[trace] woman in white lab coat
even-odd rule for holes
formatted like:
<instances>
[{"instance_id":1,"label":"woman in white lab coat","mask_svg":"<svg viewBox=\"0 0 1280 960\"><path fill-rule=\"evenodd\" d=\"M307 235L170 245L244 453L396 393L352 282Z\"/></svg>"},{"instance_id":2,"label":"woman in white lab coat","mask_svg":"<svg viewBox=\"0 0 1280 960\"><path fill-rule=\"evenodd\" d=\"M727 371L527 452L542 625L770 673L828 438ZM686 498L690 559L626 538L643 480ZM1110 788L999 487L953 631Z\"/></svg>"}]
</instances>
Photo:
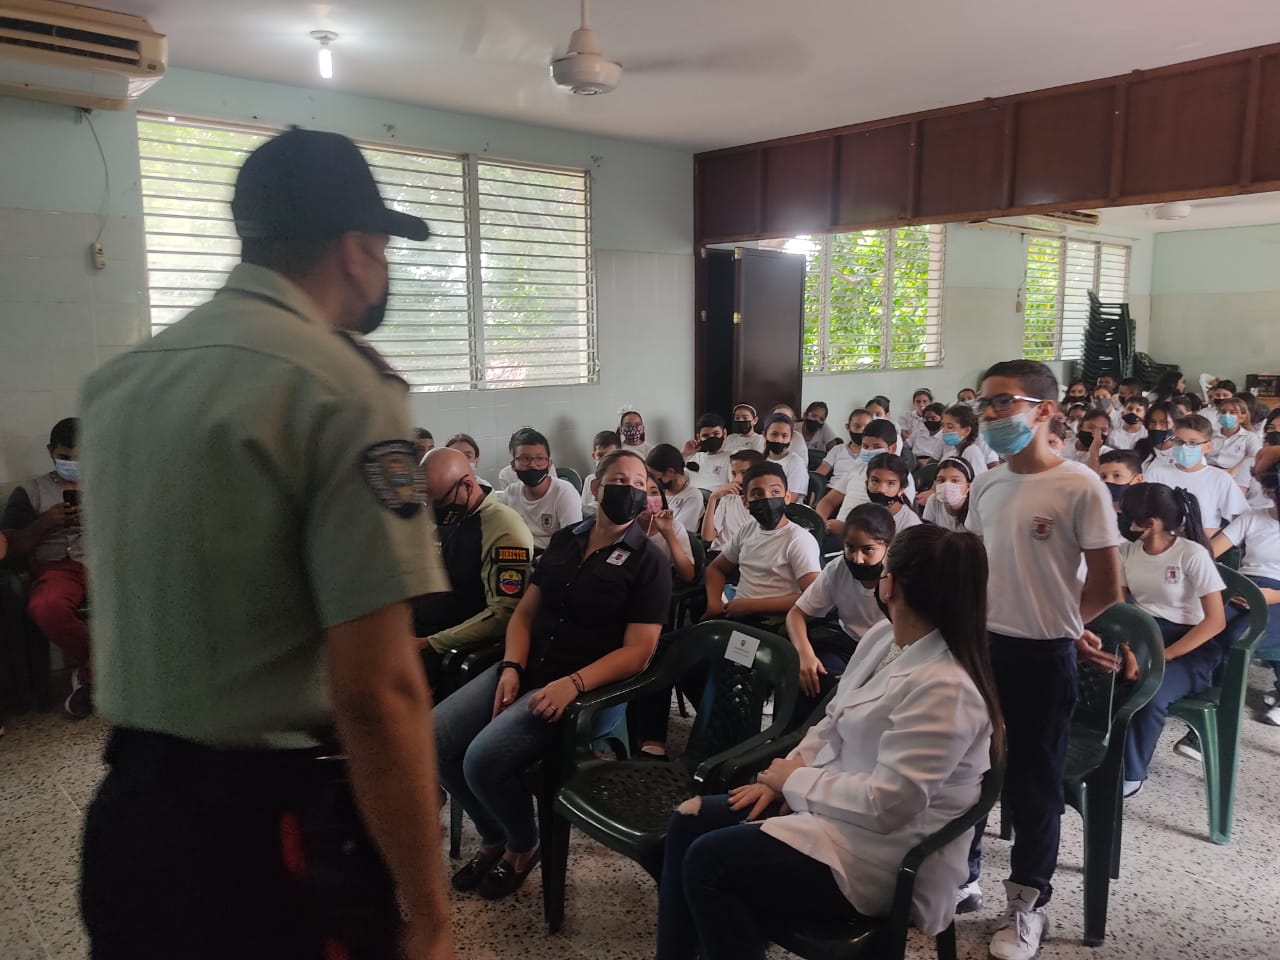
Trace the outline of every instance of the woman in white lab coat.
<instances>
[{"instance_id":1,"label":"woman in white lab coat","mask_svg":"<svg viewBox=\"0 0 1280 960\"><path fill-rule=\"evenodd\" d=\"M987 558L981 541L971 534L922 525L900 532L889 551L877 591L890 619L868 630L850 661L825 716L787 758L777 760L752 783L719 797L696 797L682 804L671 819L661 883L657 943L657 960L764 960L768 925L806 917L825 921L889 913L899 862L911 848L970 808L980 796L982 777L1003 750L1003 728L985 640ZM965 834L926 860L915 883L913 920L927 935L942 931L953 921L956 890L965 883L971 834Z\"/></svg>"}]
</instances>

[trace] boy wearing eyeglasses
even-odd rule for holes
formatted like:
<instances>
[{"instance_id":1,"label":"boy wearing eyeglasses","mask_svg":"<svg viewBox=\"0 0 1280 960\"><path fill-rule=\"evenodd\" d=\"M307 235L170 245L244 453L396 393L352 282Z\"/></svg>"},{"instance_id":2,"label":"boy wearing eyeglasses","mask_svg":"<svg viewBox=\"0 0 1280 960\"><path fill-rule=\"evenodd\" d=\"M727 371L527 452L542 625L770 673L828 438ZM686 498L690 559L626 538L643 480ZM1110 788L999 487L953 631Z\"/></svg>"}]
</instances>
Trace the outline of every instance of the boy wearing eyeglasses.
<instances>
[{"instance_id":1,"label":"boy wearing eyeglasses","mask_svg":"<svg viewBox=\"0 0 1280 960\"><path fill-rule=\"evenodd\" d=\"M1049 444L1049 425L1054 416L1059 388L1053 373L1042 363L1017 359L993 365L984 375L978 404L983 438L1007 465L976 477L971 489L966 527L984 538L989 562L988 617L991 660L1007 728L1006 809L1015 831L1010 876L1005 882L1009 908L989 947L995 960L1031 960L1047 930L1047 908L1057 862L1067 740L1071 716L1077 701L1077 658L1113 672L1116 658L1102 651L1100 639L1083 626L1122 598L1118 547L1121 541L1109 492L1096 473L1083 464L1060 458ZM972 848L970 882L957 893L957 911L966 912L982 905L979 886L982 828L977 829Z\"/></svg>"},{"instance_id":2,"label":"boy wearing eyeglasses","mask_svg":"<svg viewBox=\"0 0 1280 960\"><path fill-rule=\"evenodd\" d=\"M1205 462L1213 441L1213 429L1209 420L1196 413L1175 420L1171 464L1158 459L1143 472L1147 483L1164 483L1172 488L1183 487L1197 497L1206 534L1210 539L1229 522L1247 510L1249 506L1237 482L1228 472Z\"/></svg>"},{"instance_id":3,"label":"boy wearing eyeglasses","mask_svg":"<svg viewBox=\"0 0 1280 960\"><path fill-rule=\"evenodd\" d=\"M567 481L556 476L547 438L535 429L523 428L512 435L509 444L511 466L518 478L500 494L501 501L519 513L531 532L536 553L545 550L553 535L562 528L582 522L582 500L576 489Z\"/></svg>"}]
</instances>

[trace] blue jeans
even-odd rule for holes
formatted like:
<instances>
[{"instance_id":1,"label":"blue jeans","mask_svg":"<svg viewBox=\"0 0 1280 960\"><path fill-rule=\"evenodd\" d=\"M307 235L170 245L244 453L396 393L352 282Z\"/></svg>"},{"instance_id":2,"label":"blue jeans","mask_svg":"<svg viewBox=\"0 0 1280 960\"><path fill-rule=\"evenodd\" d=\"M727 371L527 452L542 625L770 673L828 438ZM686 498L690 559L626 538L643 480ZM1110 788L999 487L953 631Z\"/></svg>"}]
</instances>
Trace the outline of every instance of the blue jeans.
<instances>
[{"instance_id":1,"label":"blue jeans","mask_svg":"<svg viewBox=\"0 0 1280 960\"><path fill-rule=\"evenodd\" d=\"M434 712L435 736L440 780L454 802L459 802L474 822L485 846L502 844L513 853L526 853L537 847L539 835L531 796L522 781L522 773L554 747L561 735L559 722L549 722L530 713L527 703L534 690L526 691L496 718L491 715L501 666L496 664L441 702ZM601 735L614 727L623 707L605 709L596 718L595 735Z\"/></svg>"},{"instance_id":2,"label":"blue jeans","mask_svg":"<svg viewBox=\"0 0 1280 960\"><path fill-rule=\"evenodd\" d=\"M659 898L656 960L764 960L768 941L768 922L785 925L790 918L820 918L824 921L853 920L858 914L840 890L829 867L763 832L757 823L743 823L745 812L732 811L726 795L702 797L697 814L674 813L669 824Z\"/></svg>"},{"instance_id":3,"label":"blue jeans","mask_svg":"<svg viewBox=\"0 0 1280 960\"><path fill-rule=\"evenodd\" d=\"M1254 653L1254 658L1268 662L1276 677L1276 686L1280 690L1280 604L1271 604L1268 609L1269 614L1267 628L1263 638ZM1230 606L1227 608L1228 618L1228 627L1225 635L1233 640L1238 637L1247 624L1247 612ZM1254 576L1248 578L1261 588L1280 589L1280 581L1270 578ZM1233 630L1236 622L1242 624Z\"/></svg>"},{"instance_id":4,"label":"blue jeans","mask_svg":"<svg viewBox=\"0 0 1280 960\"><path fill-rule=\"evenodd\" d=\"M1218 638L1213 638L1185 655L1166 661L1162 683L1150 701L1132 717L1125 746L1124 776L1127 781L1142 781L1146 779L1149 765L1169 712L1169 706L1178 699L1209 689L1213 683L1213 674L1223 654ZM1170 646L1191 630L1191 626L1178 624L1159 618L1153 618L1161 631L1165 648Z\"/></svg>"}]
</instances>

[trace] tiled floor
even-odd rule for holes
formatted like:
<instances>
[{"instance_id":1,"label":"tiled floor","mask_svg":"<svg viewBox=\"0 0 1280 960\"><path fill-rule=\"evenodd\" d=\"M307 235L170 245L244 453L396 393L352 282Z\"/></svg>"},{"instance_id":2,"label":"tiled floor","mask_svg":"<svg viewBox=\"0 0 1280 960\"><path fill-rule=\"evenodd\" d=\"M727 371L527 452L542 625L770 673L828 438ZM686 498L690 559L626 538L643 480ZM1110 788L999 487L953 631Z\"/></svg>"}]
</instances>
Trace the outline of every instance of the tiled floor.
<instances>
[{"instance_id":1,"label":"tiled floor","mask_svg":"<svg viewBox=\"0 0 1280 960\"><path fill-rule=\"evenodd\" d=\"M1122 879L1113 883L1106 944L1095 951L1081 944L1081 836L1079 816L1069 811L1064 820L1063 855L1052 912L1052 937L1039 955L1047 960L1133 958L1148 960L1275 960L1280 954L1275 915L1280 889L1280 729L1246 723L1233 841L1224 848L1208 843L1199 767L1172 754L1171 747L1182 728L1172 723L1158 751L1148 788L1127 805ZM99 753L105 730L95 719L77 725L54 715L13 720L0 744L0 960L82 960L88 947L75 910L79 823L101 771ZM454 922L462 960L498 958L628 960L652 957L656 898L653 884L633 863L576 836L570 862L568 914L563 934L548 937L541 923L540 885L536 876L509 902L497 906L466 896L455 902ZM986 939L1003 904L999 882L1007 868L1008 846L991 836L984 884L988 908L959 922L962 958L986 958ZM1250 699L1256 703L1268 677L1256 670ZM933 956L920 940L914 940L913 957Z\"/></svg>"}]
</instances>

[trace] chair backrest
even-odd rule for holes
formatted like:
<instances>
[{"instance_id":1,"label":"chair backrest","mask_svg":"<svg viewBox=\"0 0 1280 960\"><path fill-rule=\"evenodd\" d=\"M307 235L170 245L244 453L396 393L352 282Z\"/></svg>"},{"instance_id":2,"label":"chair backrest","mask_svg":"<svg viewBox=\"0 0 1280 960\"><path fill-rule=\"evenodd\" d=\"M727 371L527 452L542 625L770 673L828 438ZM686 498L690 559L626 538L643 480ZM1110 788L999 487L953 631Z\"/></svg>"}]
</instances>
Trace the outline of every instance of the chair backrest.
<instances>
[{"instance_id":1,"label":"chair backrest","mask_svg":"<svg viewBox=\"0 0 1280 960\"><path fill-rule=\"evenodd\" d=\"M825 532L825 524L820 516L811 508L799 503L791 503L786 506L784 512L788 519L807 529L815 537L821 549Z\"/></svg>"},{"instance_id":2,"label":"chair backrest","mask_svg":"<svg viewBox=\"0 0 1280 960\"><path fill-rule=\"evenodd\" d=\"M1243 552L1239 546L1233 546L1222 554L1218 559L1218 566L1221 568L1225 567L1233 571L1238 570L1243 558Z\"/></svg>"},{"instance_id":3,"label":"chair backrest","mask_svg":"<svg viewBox=\"0 0 1280 960\"><path fill-rule=\"evenodd\" d=\"M939 467L936 463L917 468L913 475L914 480L917 491L922 491L930 488L933 486Z\"/></svg>"},{"instance_id":4,"label":"chair backrest","mask_svg":"<svg viewBox=\"0 0 1280 960\"><path fill-rule=\"evenodd\" d=\"M703 541L697 537L690 534L689 541L695 575L695 583L701 582L706 568L706 548Z\"/></svg>"},{"instance_id":5,"label":"chair backrest","mask_svg":"<svg viewBox=\"0 0 1280 960\"><path fill-rule=\"evenodd\" d=\"M683 634L664 657L663 668L675 677L683 676L700 662L708 666L708 679L696 706L697 716L691 731L686 752L686 761L691 767L762 732L765 701L773 698L773 724L780 732L793 711L798 688L799 659L791 643L784 637L763 629L723 620L713 620L698 625ZM757 645L748 667L727 658L727 651L741 637Z\"/></svg>"},{"instance_id":6,"label":"chair backrest","mask_svg":"<svg viewBox=\"0 0 1280 960\"><path fill-rule=\"evenodd\" d=\"M709 489L704 487L700 488L703 500L704 508L704 513L708 505L712 491Z\"/></svg>"},{"instance_id":7,"label":"chair backrest","mask_svg":"<svg viewBox=\"0 0 1280 960\"><path fill-rule=\"evenodd\" d=\"M1221 707L1235 707L1243 703L1249 667L1254 652L1267 631L1269 610L1265 599L1254 582L1234 569L1219 564L1218 569L1227 587L1222 596L1229 609L1232 598L1241 597L1248 605L1247 624L1242 632L1233 639L1220 668Z\"/></svg>"},{"instance_id":8,"label":"chair backrest","mask_svg":"<svg viewBox=\"0 0 1280 960\"><path fill-rule=\"evenodd\" d=\"M566 480L573 485L580 494L583 489L583 478L577 471L569 467L557 467L557 476L562 479Z\"/></svg>"},{"instance_id":9,"label":"chair backrest","mask_svg":"<svg viewBox=\"0 0 1280 960\"><path fill-rule=\"evenodd\" d=\"M817 466L823 462L826 456L826 451L822 450L808 449L808 466L810 471L816 470Z\"/></svg>"},{"instance_id":10,"label":"chair backrest","mask_svg":"<svg viewBox=\"0 0 1280 960\"><path fill-rule=\"evenodd\" d=\"M827 477L815 471L810 471L809 478L809 486L808 499L810 504L815 504L824 497L828 489L828 481Z\"/></svg>"},{"instance_id":11,"label":"chair backrest","mask_svg":"<svg viewBox=\"0 0 1280 960\"><path fill-rule=\"evenodd\" d=\"M1116 652L1123 641L1132 651L1137 661L1139 677L1136 683L1116 686L1110 701L1108 732L1117 731L1118 718L1124 726L1133 714L1148 703L1162 682L1164 670L1164 639L1154 620L1138 607L1125 603L1115 603L1086 626L1101 638L1105 651ZM1082 721L1081 712L1087 675L1103 673L1083 665L1081 669L1081 702L1073 719L1073 726ZM1096 718L1090 718L1087 723L1091 729L1095 729ZM1114 685L1114 676L1109 680Z\"/></svg>"}]
</instances>

